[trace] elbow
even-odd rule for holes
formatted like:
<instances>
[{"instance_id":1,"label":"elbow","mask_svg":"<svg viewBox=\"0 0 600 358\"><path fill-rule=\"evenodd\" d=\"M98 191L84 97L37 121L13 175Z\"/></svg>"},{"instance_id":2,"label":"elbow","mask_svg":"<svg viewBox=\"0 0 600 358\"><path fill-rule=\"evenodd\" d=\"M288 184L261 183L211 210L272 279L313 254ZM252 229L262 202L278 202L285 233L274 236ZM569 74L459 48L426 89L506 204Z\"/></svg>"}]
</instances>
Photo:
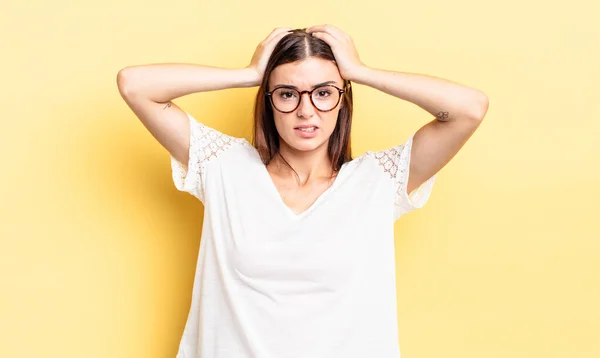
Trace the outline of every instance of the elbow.
<instances>
[{"instance_id":1,"label":"elbow","mask_svg":"<svg viewBox=\"0 0 600 358\"><path fill-rule=\"evenodd\" d=\"M132 94L131 77L130 73L131 71L130 67L125 67L118 72L116 78L117 86L120 94L124 97L133 95Z\"/></svg>"},{"instance_id":2,"label":"elbow","mask_svg":"<svg viewBox=\"0 0 600 358\"><path fill-rule=\"evenodd\" d=\"M486 114L488 110L489 106L489 99L485 94L481 92L477 92L474 99L469 106L469 117L476 121L482 121Z\"/></svg>"}]
</instances>

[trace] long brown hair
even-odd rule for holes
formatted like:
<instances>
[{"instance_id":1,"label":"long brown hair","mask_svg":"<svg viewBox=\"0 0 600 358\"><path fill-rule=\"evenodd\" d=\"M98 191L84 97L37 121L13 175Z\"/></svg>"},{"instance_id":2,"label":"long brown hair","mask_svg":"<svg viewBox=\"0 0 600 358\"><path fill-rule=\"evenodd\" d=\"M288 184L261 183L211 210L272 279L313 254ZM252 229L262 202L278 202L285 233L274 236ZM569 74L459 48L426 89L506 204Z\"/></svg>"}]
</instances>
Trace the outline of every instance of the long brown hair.
<instances>
[{"instance_id":1,"label":"long brown hair","mask_svg":"<svg viewBox=\"0 0 600 358\"><path fill-rule=\"evenodd\" d=\"M336 63L333 53L329 45L324 41L314 37L303 29L296 29L281 39L274 49L266 67L264 75L256 97L254 109L254 123L252 143L257 150L264 164L267 165L279 152L280 138L275 125L273 110L266 93L271 72L278 66L312 57L316 57ZM342 107L339 112L336 126L330 137L328 145L328 153L332 166L332 170L337 172L344 163L352 160L350 141L350 133L351 129L353 104L351 82L344 79L344 87L345 91L342 95L341 103Z\"/></svg>"}]
</instances>

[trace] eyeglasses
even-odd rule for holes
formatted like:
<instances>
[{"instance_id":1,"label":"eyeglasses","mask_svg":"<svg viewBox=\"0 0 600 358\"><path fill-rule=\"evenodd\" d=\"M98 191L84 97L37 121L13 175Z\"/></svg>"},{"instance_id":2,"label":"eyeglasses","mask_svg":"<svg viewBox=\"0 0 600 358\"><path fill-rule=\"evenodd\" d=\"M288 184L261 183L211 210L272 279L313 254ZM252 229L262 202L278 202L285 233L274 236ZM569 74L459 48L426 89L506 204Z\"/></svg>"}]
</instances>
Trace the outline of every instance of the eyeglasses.
<instances>
[{"instance_id":1,"label":"eyeglasses","mask_svg":"<svg viewBox=\"0 0 600 358\"><path fill-rule=\"evenodd\" d=\"M274 90L266 93L275 109L283 113L290 113L296 110L299 106L304 93L308 93L312 104L316 108L320 111L325 112L331 111L339 104L341 97L345 90L332 85L324 85L311 90L299 91L293 88L283 86L275 88Z\"/></svg>"}]
</instances>

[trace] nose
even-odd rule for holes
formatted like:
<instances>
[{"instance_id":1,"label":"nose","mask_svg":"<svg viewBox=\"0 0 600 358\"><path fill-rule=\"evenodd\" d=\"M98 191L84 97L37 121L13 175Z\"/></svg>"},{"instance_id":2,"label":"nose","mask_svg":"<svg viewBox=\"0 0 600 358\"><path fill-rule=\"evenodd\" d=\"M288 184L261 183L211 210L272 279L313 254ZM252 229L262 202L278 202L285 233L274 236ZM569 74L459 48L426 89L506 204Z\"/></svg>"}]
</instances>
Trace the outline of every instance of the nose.
<instances>
[{"instance_id":1,"label":"nose","mask_svg":"<svg viewBox=\"0 0 600 358\"><path fill-rule=\"evenodd\" d=\"M314 113L316 109L314 107L311 101L309 93L305 93L301 95L299 107L297 109L297 114L299 117L310 118Z\"/></svg>"}]
</instances>

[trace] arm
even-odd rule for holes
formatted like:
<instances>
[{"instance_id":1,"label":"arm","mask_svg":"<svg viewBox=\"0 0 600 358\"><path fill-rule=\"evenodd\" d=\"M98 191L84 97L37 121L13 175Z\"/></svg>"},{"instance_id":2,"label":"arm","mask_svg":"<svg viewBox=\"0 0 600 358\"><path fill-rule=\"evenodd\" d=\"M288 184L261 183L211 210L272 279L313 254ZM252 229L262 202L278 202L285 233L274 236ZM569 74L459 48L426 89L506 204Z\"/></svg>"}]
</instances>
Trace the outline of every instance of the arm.
<instances>
[{"instance_id":1,"label":"arm","mask_svg":"<svg viewBox=\"0 0 600 358\"><path fill-rule=\"evenodd\" d=\"M117 74L117 83L122 95L141 97L159 103L166 103L174 99L191 93L212 91L230 88L252 87L258 84L257 72L248 68L238 69L229 69L191 64L151 64L124 68Z\"/></svg>"},{"instance_id":2,"label":"arm","mask_svg":"<svg viewBox=\"0 0 600 358\"><path fill-rule=\"evenodd\" d=\"M262 79L267 62L273 49L280 39L288 33L289 28L279 28L274 30L258 45L249 65L241 69L229 69L189 64L157 64L126 67L120 70L117 75L117 83L120 94L127 104L143 124L160 144L164 147L181 163L188 163L189 158L190 138L189 119L184 111L170 101L176 98L192 93L218 90L230 88L251 87L259 85Z\"/></svg>"},{"instance_id":3,"label":"arm","mask_svg":"<svg viewBox=\"0 0 600 358\"><path fill-rule=\"evenodd\" d=\"M474 89L441 79L424 75L394 72L374 69L365 66L357 70L353 78L356 83L367 85L404 100L414 103L437 118L426 124L417 131L414 136L410 164L410 174L406 192L410 193L435 174L451 160L464 145L481 123L488 109L488 98L481 92Z\"/></svg>"},{"instance_id":4,"label":"arm","mask_svg":"<svg viewBox=\"0 0 600 358\"><path fill-rule=\"evenodd\" d=\"M359 58L358 53L350 36L332 25L316 25L306 30L314 36L326 42L332 49L342 77L354 82L367 85L402 99L412 102L434 115L436 119L420 128L414 135L411 153L407 192L410 193L435 174L453 158L479 126L488 109L488 99L484 94L477 90L448 81L429 76L378 70L365 66Z\"/></svg>"},{"instance_id":5,"label":"arm","mask_svg":"<svg viewBox=\"0 0 600 358\"><path fill-rule=\"evenodd\" d=\"M388 71L371 68L364 66L354 75L354 82L367 85L401 99L414 103L436 117L438 121L447 122L457 120L473 120L480 121L484 116L487 110L487 97L480 91L453 82L430 76L417 74Z\"/></svg>"},{"instance_id":6,"label":"arm","mask_svg":"<svg viewBox=\"0 0 600 358\"><path fill-rule=\"evenodd\" d=\"M251 69L227 69L188 64L157 64L132 67L127 67L119 71L117 75L117 83L120 94L127 104L155 139L181 163L188 163L189 157L190 135L189 120L185 112L170 100L192 93L238 87L247 87L256 84L257 73Z\"/></svg>"}]
</instances>

